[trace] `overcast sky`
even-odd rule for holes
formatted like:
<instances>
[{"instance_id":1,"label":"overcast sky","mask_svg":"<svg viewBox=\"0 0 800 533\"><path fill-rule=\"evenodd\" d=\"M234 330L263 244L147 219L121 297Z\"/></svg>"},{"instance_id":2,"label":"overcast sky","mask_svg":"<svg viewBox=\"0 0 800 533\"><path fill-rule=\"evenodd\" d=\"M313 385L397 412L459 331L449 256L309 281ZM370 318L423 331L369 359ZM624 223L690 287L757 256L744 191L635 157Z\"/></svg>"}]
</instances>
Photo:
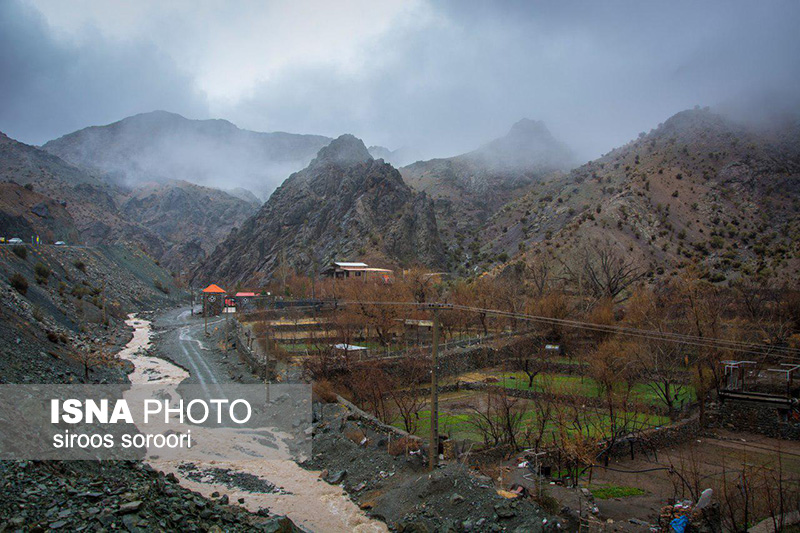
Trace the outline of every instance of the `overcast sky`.
<instances>
[{"instance_id":1,"label":"overcast sky","mask_svg":"<svg viewBox=\"0 0 800 533\"><path fill-rule=\"evenodd\" d=\"M795 103L800 91L800 2L789 0L718 1L543 2L387 1L287 2L186 0L0 0L0 130L24 142L38 144L88 125L106 124L136 113L164 109L193 118L225 118L246 129L336 135L347 132L392 149L408 145L429 157L463 152L502 134L521 117L545 120L553 132L588 160L650 129L678 111L697 105L730 105L745 102Z\"/></svg>"}]
</instances>

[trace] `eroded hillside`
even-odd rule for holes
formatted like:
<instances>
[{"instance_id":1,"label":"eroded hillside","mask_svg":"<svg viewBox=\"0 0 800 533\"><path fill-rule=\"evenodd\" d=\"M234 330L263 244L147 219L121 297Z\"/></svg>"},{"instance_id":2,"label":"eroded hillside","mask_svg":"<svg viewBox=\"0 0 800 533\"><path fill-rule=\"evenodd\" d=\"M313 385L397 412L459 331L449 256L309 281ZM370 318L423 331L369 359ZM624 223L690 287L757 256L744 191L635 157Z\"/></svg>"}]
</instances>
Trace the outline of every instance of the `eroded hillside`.
<instances>
[{"instance_id":1,"label":"eroded hillside","mask_svg":"<svg viewBox=\"0 0 800 533\"><path fill-rule=\"evenodd\" d=\"M196 278L206 280L244 281L269 276L283 264L303 270L316 269L332 259L356 258L373 260L387 266L418 264L438 266L443 264L443 254L432 203L425 194L415 192L405 183L397 170L381 160L374 160L362 142L351 135L343 135L322 150L307 168L290 176L275 192L259 211L221 244L198 271Z\"/></svg>"},{"instance_id":2,"label":"eroded hillside","mask_svg":"<svg viewBox=\"0 0 800 533\"><path fill-rule=\"evenodd\" d=\"M739 125L707 110L696 109L678 113L656 129L553 182L535 185L530 192L506 205L490 220L477 264L488 265L501 263L515 257L531 261L538 257L566 259L606 241L623 254L632 258L652 276L675 274L693 264L709 279L716 282L757 274L785 279L797 275L797 247L800 240L800 138L796 124L787 124L767 130Z\"/></svg>"}]
</instances>

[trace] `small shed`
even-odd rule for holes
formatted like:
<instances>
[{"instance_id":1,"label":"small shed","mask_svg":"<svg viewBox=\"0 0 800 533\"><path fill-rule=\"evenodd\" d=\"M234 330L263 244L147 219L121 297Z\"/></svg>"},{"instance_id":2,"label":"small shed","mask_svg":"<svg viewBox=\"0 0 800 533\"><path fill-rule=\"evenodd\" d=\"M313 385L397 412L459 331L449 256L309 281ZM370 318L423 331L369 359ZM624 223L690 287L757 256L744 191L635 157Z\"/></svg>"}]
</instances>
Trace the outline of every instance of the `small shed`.
<instances>
[{"instance_id":1,"label":"small shed","mask_svg":"<svg viewBox=\"0 0 800 533\"><path fill-rule=\"evenodd\" d=\"M237 292L234 296L234 304L238 313L240 311L245 312L254 308L255 306L255 300L256 294L253 292Z\"/></svg>"},{"instance_id":2,"label":"small shed","mask_svg":"<svg viewBox=\"0 0 800 533\"><path fill-rule=\"evenodd\" d=\"M212 284L202 290L203 300L203 315L204 317L221 315L225 304L225 297L226 291L217 285L216 284Z\"/></svg>"}]
</instances>

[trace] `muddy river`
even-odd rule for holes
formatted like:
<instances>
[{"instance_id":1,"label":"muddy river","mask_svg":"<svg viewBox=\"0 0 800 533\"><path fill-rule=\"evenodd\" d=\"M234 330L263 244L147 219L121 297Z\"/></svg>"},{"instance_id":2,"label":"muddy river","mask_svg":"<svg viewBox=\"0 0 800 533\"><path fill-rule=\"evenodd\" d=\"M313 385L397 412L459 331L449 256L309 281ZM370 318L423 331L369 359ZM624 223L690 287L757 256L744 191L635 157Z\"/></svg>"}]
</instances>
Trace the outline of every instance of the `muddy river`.
<instances>
[{"instance_id":1,"label":"muddy river","mask_svg":"<svg viewBox=\"0 0 800 533\"><path fill-rule=\"evenodd\" d=\"M305 470L291 460L241 461L220 461L192 462L200 469L222 468L254 475L282 489L279 493L253 493L211 482L201 482L190 479L178 469L180 461L150 460L151 466L166 473L173 472L183 486L209 497L215 492L229 497L231 502L237 502L240 498L244 499L243 506L254 512L265 507L274 513L285 515L302 528L322 532L388 532L384 523L367 517L348 497L342 488L327 483L319 479L319 472ZM136 369L128 377L135 384L176 385L189 377L189 373L163 359L146 355L144 349L150 345L151 327L150 322L130 315L125 323L134 328L133 338L119 353L120 358L130 361Z\"/></svg>"}]
</instances>

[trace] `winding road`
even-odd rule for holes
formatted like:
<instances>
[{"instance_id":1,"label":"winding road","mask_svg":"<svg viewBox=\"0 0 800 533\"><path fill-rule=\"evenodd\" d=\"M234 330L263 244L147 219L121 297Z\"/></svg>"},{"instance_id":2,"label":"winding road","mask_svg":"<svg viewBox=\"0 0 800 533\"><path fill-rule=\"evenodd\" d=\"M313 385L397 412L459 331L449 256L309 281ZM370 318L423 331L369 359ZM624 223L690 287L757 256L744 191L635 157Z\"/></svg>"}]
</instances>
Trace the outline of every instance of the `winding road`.
<instances>
[{"instance_id":1,"label":"winding road","mask_svg":"<svg viewBox=\"0 0 800 533\"><path fill-rule=\"evenodd\" d=\"M153 339L157 354L173 362L188 371L190 375L183 383L189 385L199 385L205 393L222 396L222 385L233 383L259 383L233 350L225 354L215 343L216 336L206 337L204 320L197 313L192 317L190 308L186 307L164 312L154 320L155 333ZM208 320L208 330L213 333L216 329L224 327L226 318L219 317Z\"/></svg>"}]
</instances>

